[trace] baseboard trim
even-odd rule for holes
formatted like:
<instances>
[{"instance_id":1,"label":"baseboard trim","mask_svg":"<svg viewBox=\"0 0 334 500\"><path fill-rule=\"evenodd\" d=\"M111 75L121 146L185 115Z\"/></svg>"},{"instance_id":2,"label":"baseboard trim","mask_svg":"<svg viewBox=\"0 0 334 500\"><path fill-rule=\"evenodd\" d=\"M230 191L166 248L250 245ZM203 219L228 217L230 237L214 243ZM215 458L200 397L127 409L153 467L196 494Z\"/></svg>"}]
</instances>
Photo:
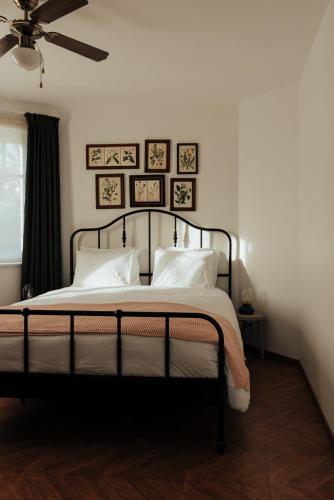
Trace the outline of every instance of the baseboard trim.
<instances>
[{"instance_id":1,"label":"baseboard trim","mask_svg":"<svg viewBox=\"0 0 334 500\"><path fill-rule=\"evenodd\" d=\"M304 379L305 379L307 385L316 405L322 420L322 421L333 447L334 447L334 434L328 422L319 402L315 393L308 377L301 362L297 361L299 366Z\"/></svg>"},{"instance_id":2,"label":"baseboard trim","mask_svg":"<svg viewBox=\"0 0 334 500\"><path fill-rule=\"evenodd\" d=\"M274 359L278 359L284 361L288 363L295 364L300 364L299 360L295 358L294 358L284 355L272 352L273 351L265 351L265 355L269 355L267 356Z\"/></svg>"},{"instance_id":3,"label":"baseboard trim","mask_svg":"<svg viewBox=\"0 0 334 500\"><path fill-rule=\"evenodd\" d=\"M287 363L296 364L300 364L299 360L294 358L289 357L285 355L278 354L271 351L265 350L264 352L265 358L267 357L273 359L278 359ZM255 353L259 353L259 348L250 345L246 345L244 346L245 350L245 353L250 352Z\"/></svg>"}]
</instances>

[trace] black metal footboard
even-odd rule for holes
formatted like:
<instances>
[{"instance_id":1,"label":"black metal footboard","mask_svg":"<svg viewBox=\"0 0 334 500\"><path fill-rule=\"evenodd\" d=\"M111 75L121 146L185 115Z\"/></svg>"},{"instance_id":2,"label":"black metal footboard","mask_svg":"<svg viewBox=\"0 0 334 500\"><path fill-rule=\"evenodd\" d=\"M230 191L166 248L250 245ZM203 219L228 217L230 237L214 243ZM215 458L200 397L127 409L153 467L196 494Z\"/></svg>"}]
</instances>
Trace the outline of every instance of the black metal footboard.
<instances>
[{"instance_id":1,"label":"black metal footboard","mask_svg":"<svg viewBox=\"0 0 334 500\"><path fill-rule=\"evenodd\" d=\"M13 397L22 399L51 397L55 394L59 396L93 391L102 394L108 394L110 389L116 388L124 390L131 385L140 388L143 382L148 384L157 383L160 387L167 386L173 391L176 387L186 388L191 385L197 389L210 386L215 395L214 401L218 406L218 452L223 453L225 449L224 428L224 413L226 384L225 371L224 336L221 327L217 321L209 315L200 313L164 312L116 311L40 310L26 308L22 310L0 309L0 315L18 315L23 316L23 371L19 373L0 372L0 397ZM215 328L218 338L218 373L217 378L179 378L170 376L171 355L170 350L170 320L179 318L188 319L194 318L208 322ZM165 319L164 352L164 375L160 377L138 377L123 375L122 320L127 317L140 318L161 318ZM76 349L75 338L75 318L80 316L99 317L116 317L116 327L117 343L116 357L117 375L85 375L76 373L75 358ZM30 362L29 351L29 320L30 316L65 316L70 318L69 341L69 374L57 374L31 373L29 367ZM196 394L202 394L199 389Z\"/></svg>"}]
</instances>

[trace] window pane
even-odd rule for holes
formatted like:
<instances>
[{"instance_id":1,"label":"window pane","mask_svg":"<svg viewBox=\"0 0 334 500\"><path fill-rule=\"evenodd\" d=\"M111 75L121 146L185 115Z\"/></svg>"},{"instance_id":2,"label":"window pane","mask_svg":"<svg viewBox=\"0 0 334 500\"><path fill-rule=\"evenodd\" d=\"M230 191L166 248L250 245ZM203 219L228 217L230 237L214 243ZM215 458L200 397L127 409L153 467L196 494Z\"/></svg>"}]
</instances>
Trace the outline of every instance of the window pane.
<instances>
[{"instance_id":1,"label":"window pane","mask_svg":"<svg viewBox=\"0 0 334 500\"><path fill-rule=\"evenodd\" d=\"M0 262L13 262L21 261L22 255L23 225L24 198L25 180L25 165L26 133L25 128L19 125L2 125L0 122Z\"/></svg>"}]
</instances>

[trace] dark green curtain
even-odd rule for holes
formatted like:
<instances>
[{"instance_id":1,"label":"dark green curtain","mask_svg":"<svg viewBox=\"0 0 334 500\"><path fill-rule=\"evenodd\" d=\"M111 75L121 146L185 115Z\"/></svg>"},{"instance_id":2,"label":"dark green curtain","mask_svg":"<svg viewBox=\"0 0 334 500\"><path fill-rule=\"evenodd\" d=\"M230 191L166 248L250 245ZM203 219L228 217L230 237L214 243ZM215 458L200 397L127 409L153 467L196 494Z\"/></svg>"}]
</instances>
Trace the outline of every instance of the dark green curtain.
<instances>
[{"instance_id":1,"label":"dark green curtain","mask_svg":"<svg viewBox=\"0 0 334 500\"><path fill-rule=\"evenodd\" d=\"M59 134L58 130L59 122L58 118L42 115L27 113L25 115L28 126L26 185L22 268L21 288L29 286L33 289L34 296L54 289L61 288L62 284L61 228L60 192L59 163Z\"/></svg>"}]
</instances>

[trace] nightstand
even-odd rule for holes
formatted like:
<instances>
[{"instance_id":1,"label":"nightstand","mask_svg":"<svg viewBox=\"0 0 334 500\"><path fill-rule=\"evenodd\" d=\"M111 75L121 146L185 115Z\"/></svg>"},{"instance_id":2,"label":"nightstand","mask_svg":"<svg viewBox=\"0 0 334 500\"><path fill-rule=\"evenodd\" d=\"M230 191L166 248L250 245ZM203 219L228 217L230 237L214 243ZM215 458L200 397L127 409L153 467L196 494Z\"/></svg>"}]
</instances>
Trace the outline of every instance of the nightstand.
<instances>
[{"instance_id":1,"label":"nightstand","mask_svg":"<svg viewBox=\"0 0 334 500\"><path fill-rule=\"evenodd\" d=\"M236 313L240 326L241 334L243 338L243 336L246 325L251 325L254 332L256 329L259 339L261 359L264 360L264 333L263 328L264 314L256 310L253 314L249 315L241 314L238 312Z\"/></svg>"}]
</instances>

